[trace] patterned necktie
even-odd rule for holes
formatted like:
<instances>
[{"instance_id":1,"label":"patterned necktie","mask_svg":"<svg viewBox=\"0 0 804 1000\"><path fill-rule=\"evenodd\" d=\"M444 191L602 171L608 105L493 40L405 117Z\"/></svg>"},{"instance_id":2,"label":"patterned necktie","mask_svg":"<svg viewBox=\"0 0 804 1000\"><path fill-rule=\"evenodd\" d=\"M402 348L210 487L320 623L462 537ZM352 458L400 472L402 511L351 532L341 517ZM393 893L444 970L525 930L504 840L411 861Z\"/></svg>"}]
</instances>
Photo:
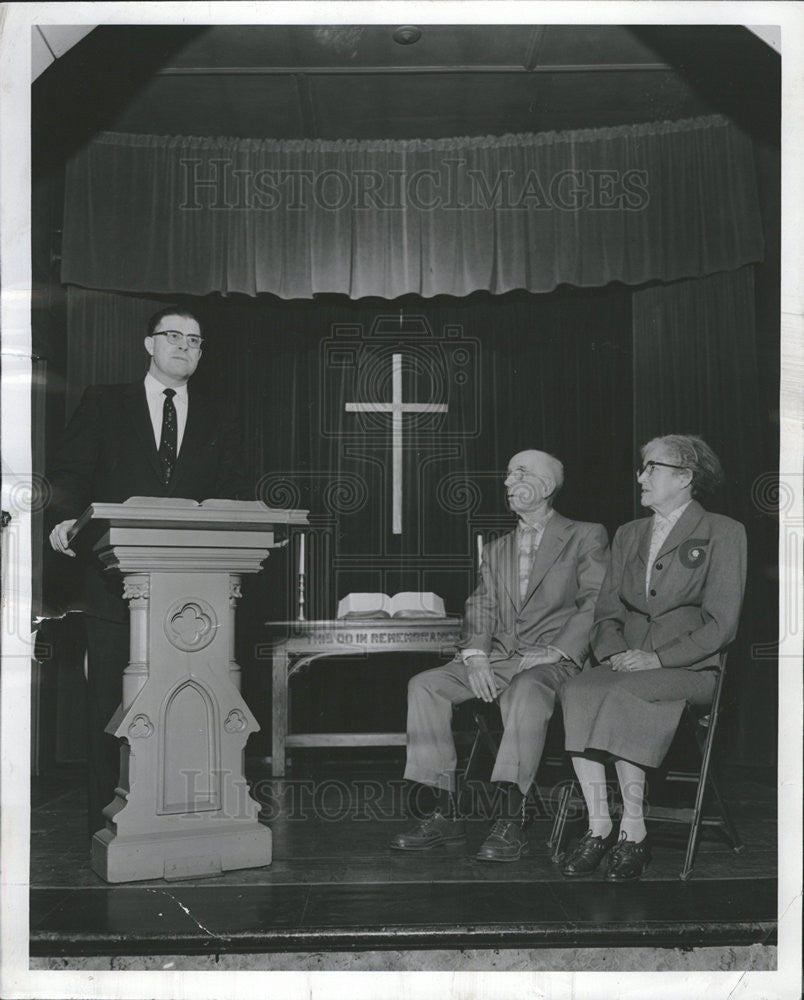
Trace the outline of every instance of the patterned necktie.
<instances>
[{"instance_id":1,"label":"patterned necktie","mask_svg":"<svg viewBox=\"0 0 804 1000\"><path fill-rule=\"evenodd\" d=\"M536 553L539 546L541 531L521 522L518 533L518 570L520 602L524 601Z\"/></svg>"},{"instance_id":2,"label":"patterned necktie","mask_svg":"<svg viewBox=\"0 0 804 1000\"><path fill-rule=\"evenodd\" d=\"M164 391L165 398L163 409L162 429L159 450L159 456L163 469L163 475L165 486L169 483L171 476L176 464L177 454L177 416L173 398L176 394L174 389L167 387Z\"/></svg>"}]
</instances>

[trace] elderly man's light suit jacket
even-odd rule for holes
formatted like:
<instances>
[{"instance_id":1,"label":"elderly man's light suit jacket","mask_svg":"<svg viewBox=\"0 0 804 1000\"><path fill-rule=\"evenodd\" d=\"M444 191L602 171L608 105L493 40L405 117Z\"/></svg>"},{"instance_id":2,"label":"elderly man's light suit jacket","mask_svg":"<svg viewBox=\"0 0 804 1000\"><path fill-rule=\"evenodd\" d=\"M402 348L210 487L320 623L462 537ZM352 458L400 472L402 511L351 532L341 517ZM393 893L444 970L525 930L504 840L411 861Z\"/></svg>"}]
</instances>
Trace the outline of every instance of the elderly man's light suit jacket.
<instances>
[{"instance_id":1,"label":"elderly man's light suit jacket","mask_svg":"<svg viewBox=\"0 0 804 1000\"><path fill-rule=\"evenodd\" d=\"M532 567L524 600L520 596L516 530L487 544L483 554L480 583L465 605L463 647L483 650L494 660L507 659L549 644L557 648L581 667L588 654L594 607L608 561L608 538L603 525L571 520L554 511L547 523Z\"/></svg>"},{"instance_id":2,"label":"elderly man's light suit jacket","mask_svg":"<svg viewBox=\"0 0 804 1000\"><path fill-rule=\"evenodd\" d=\"M704 668L718 665L718 654L735 638L746 579L747 544L744 526L731 518L707 512L697 501L692 500L670 532L653 562L649 587L646 591L646 569L650 546L652 518L648 517L620 526L613 541L611 563L597 601L591 646L599 662L629 648L655 652L664 667Z\"/></svg>"}]
</instances>

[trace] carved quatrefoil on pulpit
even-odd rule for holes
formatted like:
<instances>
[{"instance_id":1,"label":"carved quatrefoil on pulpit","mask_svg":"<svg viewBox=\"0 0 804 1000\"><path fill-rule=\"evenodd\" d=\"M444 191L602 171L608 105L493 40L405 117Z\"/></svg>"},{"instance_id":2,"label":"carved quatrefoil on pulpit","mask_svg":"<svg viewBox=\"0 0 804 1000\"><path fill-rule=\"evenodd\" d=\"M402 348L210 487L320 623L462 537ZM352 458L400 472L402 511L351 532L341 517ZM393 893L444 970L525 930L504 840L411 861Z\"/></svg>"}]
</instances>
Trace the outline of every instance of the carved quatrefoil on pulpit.
<instances>
[{"instance_id":1,"label":"carved quatrefoil on pulpit","mask_svg":"<svg viewBox=\"0 0 804 1000\"><path fill-rule=\"evenodd\" d=\"M199 598L176 601L168 610L165 621L165 632L172 645L184 651L196 651L204 648L213 640L218 623L214 610L210 604Z\"/></svg>"}]
</instances>

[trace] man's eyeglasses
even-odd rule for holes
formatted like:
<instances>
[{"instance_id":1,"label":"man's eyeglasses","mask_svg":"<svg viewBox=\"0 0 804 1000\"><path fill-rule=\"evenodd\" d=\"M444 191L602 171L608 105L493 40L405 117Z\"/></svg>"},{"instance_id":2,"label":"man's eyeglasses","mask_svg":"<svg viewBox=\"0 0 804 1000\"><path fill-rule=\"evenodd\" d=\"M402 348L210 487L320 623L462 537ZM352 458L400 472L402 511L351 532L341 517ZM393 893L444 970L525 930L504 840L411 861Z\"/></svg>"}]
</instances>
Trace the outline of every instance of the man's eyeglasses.
<instances>
[{"instance_id":1,"label":"man's eyeglasses","mask_svg":"<svg viewBox=\"0 0 804 1000\"><path fill-rule=\"evenodd\" d=\"M637 470L637 475L640 476L644 474L651 476L657 466L681 470L685 469L688 467L655 461L651 460L641 465Z\"/></svg>"},{"instance_id":2,"label":"man's eyeglasses","mask_svg":"<svg viewBox=\"0 0 804 1000\"><path fill-rule=\"evenodd\" d=\"M184 342L189 348L200 349L204 342L204 339L198 335L191 334L187 335L179 331L169 330L167 331L157 331L151 336L165 336L169 344L175 346Z\"/></svg>"}]
</instances>

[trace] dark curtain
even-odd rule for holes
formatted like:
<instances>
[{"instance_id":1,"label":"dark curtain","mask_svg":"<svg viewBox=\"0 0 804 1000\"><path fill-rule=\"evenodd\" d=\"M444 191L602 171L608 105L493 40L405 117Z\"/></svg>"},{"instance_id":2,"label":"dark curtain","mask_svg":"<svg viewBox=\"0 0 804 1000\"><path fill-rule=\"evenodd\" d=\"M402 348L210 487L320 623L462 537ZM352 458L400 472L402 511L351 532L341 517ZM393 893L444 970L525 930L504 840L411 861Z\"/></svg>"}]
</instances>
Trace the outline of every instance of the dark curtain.
<instances>
[{"instance_id":1,"label":"dark curtain","mask_svg":"<svg viewBox=\"0 0 804 1000\"><path fill-rule=\"evenodd\" d=\"M748 582L740 632L730 654L727 689L734 710L726 717L735 745L734 754L746 762L772 764L776 761L777 648L778 613L776 461L763 451L762 410L756 342L753 267L694 280L652 287L633 294L634 362L634 421L636 445L664 433L699 433L714 449L722 461L728 479L722 492L709 506L741 521L746 526L749 542Z\"/></svg>"},{"instance_id":2,"label":"dark curtain","mask_svg":"<svg viewBox=\"0 0 804 1000\"><path fill-rule=\"evenodd\" d=\"M65 394L65 409L67 418L72 415L85 388L90 385L129 381L144 375L148 360L143 344L149 317L166 304L156 299L113 294L67 287L67 372Z\"/></svg>"},{"instance_id":3,"label":"dark curtain","mask_svg":"<svg viewBox=\"0 0 804 1000\"><path fill-rule=\"evenodd\" d=\"M148 294L271 293L288 300L323 293L394 298L404 294L465 296L480 289L499 294L518 289L546 293L564 282L580 287L677 279L731 269L762 259L763 247L751 140L722 116L555 133L462 139L354 141L253 140L102 133L82 148L68 164L64 221L62 281L86 287Z\"/></svg>"},{"instance_id":4,"label":"dark curtain","mask_svg":"<svg viewBox=\"0 0 804 1000\"><path fill-rule=\"evenodd\" d=\"M328 296L309 302L210 296L189 303L199 312L208 342L195 379L209 390L227 395L242 419L246 452L257 495L270 505L310 508L312 526L308 536L308 617L333 617L339 599L351 591L434 591L443 597L449 612L459 614L475 578L475 534L489 538L510 529L514 518L506 511L502 482L508 459L518 450L534 446L556 453L566 464L566 485L555 506L570 517L604 522L610 531L630 515L632 467L630 448L632 402L629 292L615 286L594 292L563 289L546 296L477 294L466 300L410 298L393 303ZM408 660L387 671L375 659L361 663L313 666L296 683L305 686L293 724L309 729L366 728L369 710L372 728L404 729L405 680L422 665ZM133 314L147 315L155 302L72 289L69 296L74 399L84 384L139 378L147 361ZM246 671L251 701L267 735L270 723L266 705L269 663L264 622L296 616L296 539L270 556L265 573L250 582L241 615L239 658ZM402 534L392 533L390 421L388 415L347 413L347 401L390 400L392 355L402 355L404 400L446 403L447 413L403 416Z\"/></svg>"}]
</instances>

